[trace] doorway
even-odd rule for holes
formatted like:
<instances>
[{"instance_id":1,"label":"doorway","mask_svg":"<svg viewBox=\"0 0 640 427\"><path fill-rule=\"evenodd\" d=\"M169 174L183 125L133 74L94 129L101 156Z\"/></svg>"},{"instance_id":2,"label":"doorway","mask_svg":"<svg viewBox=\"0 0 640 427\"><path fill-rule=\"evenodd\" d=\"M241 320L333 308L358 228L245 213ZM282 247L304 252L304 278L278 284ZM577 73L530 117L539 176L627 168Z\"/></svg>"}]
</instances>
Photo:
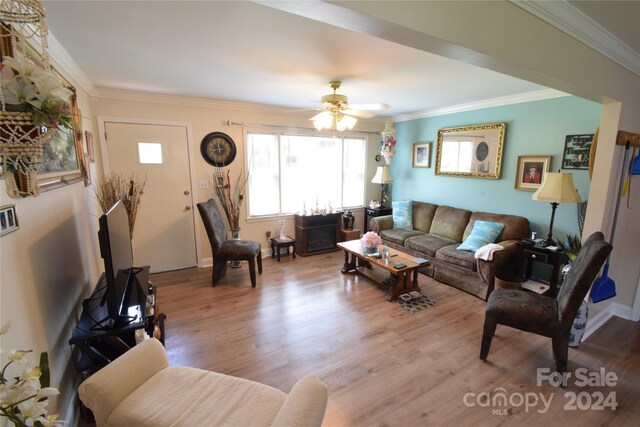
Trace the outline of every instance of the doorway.
<instances>
[{"instance_id":1,"label":"doorway","mask_svg":"<svg viewBox=\"0 0 640 427\"><path fill-rule=\"evenodd\" d=\"M175 123L99 118L99 125L102 130L101 137L104 173L107 177L112 173L120 173L126 177L135 174L140 178L146 178L146 183L136 219L132 242L135 267L149 265L151 273L161 272L197 266L197 247L195 227L192 170L190 151L190 125L185 123Z\"/></svg>"}]
</instances>

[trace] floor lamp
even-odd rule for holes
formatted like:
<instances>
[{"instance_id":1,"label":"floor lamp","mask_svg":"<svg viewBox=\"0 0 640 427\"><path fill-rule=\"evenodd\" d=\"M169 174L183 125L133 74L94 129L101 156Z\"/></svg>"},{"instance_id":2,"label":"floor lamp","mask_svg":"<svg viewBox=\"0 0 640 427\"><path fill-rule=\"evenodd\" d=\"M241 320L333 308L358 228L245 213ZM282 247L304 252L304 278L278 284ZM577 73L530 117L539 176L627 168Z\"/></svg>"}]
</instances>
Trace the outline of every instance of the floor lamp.
<instances>
[{"instance_id":1,"label":"floor lamp","mask_svg":"<svg viewBox=\"0 0 640 427\"><path fill-rule=\"evenodd\" d=\"M377 184L381 184L381 198L380 200L381 208L385 207L385 203L389 203L387 191L387 185L393 182L387 166L378 166L376 173L370 182Z\"/></svg>"},{"instance_id":2,"label":"floor lamp","mask_svg":"<svg viewBox=\"0 0 640 427\"><path fill-rule=\"evenodd\" d=\"M571 173L550 172L546 174L540 187L532 196L532 200L551 202L552 210L548 236L541 244L544 247L556 245L553 236L553 227L555 211L559 203L577 203L582 200L573 183L573 177Z\"/></svg>"}]
</instances>

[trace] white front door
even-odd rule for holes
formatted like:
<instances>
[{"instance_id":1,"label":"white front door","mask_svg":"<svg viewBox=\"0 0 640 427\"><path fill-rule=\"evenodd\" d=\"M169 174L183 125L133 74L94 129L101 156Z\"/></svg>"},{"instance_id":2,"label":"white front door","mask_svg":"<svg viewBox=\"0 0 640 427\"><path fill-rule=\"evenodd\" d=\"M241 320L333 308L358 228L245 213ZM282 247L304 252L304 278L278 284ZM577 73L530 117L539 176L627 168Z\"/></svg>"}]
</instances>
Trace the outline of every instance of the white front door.
<instances>
[{"instance_id":1,"label":"white front door","mask_svg":"<svg viewBox=\"0 0 640 427\"><path fill-rule=\"evenodd\" d=\"M132 242L135 267L149 265L152 273L197 266L197 261L191 176L189 159L188 130L187 125L173 125L117 122L104 120L106 153L104 157L105 174L118 172L127 177L133 173L146 178L146 183L136 219Z\"/></svg>"}]
</instances>

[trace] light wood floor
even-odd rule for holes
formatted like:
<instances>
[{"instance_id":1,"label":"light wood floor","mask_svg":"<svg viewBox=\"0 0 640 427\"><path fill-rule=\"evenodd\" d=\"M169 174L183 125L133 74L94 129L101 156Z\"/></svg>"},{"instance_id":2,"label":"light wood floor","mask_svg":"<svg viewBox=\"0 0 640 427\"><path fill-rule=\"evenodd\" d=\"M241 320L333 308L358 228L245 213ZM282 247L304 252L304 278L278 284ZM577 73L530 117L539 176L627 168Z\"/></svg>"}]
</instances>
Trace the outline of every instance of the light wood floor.
<instances>
[{"instance_id":1,"label":"light wood floor","mask_svg":"<svg viewBox=\"0 0 640 427\"><path fill-rule=\"evenodd\" d=\"M610 387L579 387L571 377L567 388L536 385L536 368L554 368L550 339L499 326L487 362L478 359L484 314L484 301L422 275L418 277L424 293L437 300L438 306L412 314L385 300L385 293L366 279L339 273L344 257L339 251L330 254L294 259L285 256L280 263L265 258L263 274L258 276L257 288L251 289L246 263L239 269L230 269L217 287L210 287L211 268L193 269L155 275L151 278L158 287L159 310L166 313L166 346L171 363L202 368L261 382L288 392L299 377L317 375L329 388L329 399L324 426L513 425L640 425L640 325L617 318L609 322L577 349L569 349L569 369L585 368L597 372L601 367L618 375L617 385ZM562 407L569 402L564 393L583 392L582 403L595 399L593 393L616 393L618 410L566 410ZM481 393L504 394L510 402L505 406L489 405ZM519 399L526 396L533 403L533 395L552 401L546 413L541 401L527 409Z\"/></svg>"}]
</instances>

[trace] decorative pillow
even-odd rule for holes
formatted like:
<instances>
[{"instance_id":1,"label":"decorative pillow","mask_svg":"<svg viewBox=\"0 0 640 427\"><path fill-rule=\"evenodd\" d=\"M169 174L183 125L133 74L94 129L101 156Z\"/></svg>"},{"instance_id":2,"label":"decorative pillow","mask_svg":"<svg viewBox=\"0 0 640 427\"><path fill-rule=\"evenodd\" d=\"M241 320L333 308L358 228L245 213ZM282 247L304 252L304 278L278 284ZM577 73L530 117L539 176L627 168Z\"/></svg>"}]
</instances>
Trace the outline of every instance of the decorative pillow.
<instances>
[{"instance_id":1,"label":"decorative pillow","mask_svg":"<svg viewBox=\"0 0 640 427\"><path fill-rule=\"evenodd\" d=\"M392 202L392 206L393 210L392 214L393 218L393 227L402 229L411 230L413 229L412 208L412 200L406 200L404 201Z\"/></svg>"},{"instance_id":2,"label":"decorative pillow","mask_svg":"<svg viewBox=\"0 0 640 427\"><path fill-rule=\"evenodd\" d=\"M494 242L504 228L504 224L477 220L474 224L472 231L462 244L457 247L457 250L475 252L481 247Z\"/></svg>"}]
</instances>

